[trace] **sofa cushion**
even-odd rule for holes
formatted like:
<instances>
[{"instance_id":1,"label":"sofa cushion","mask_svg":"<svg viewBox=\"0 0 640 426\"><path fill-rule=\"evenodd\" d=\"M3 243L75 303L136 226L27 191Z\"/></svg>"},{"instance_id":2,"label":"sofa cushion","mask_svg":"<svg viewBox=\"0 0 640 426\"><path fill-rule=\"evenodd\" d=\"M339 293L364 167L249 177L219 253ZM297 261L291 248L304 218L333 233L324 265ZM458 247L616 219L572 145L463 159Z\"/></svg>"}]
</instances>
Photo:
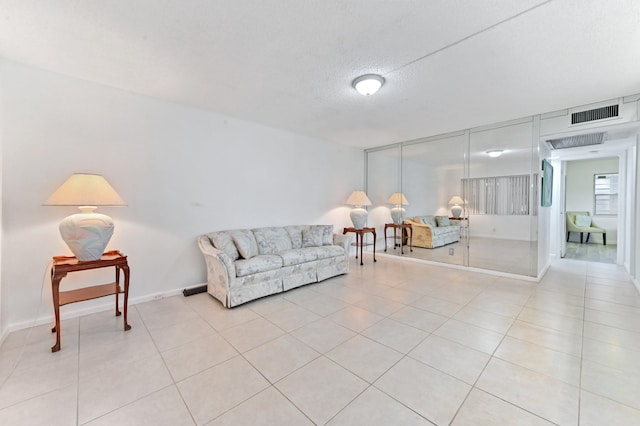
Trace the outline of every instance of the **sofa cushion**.
<instances>
[{"instance_id":1,"label":"sofa cushion","mask_svg":"<svg viewBox=\"0 0 640 426\"><path fill-rule=\"evenodd\" d=\"M315 247L310 247L306 248L295 249L283 251L277 254L282 258L284 266L290 266L313 261L318 259L318 255Z\"/></svg>"},{"instance_id":2,"label":"sofa cushion","mask_svg":"<svg viewBox=\"0 0 640 426\"><path fill-rule=\"evenodd\" d=\"M234 262L236 271L236 276L241 277L262 272L278 269L283 266L283 261L281 257L277 255L258 255L248 259L241 259Z\"/></svg>"},{"instance_id":3,"label":"sofa cushion","mask_svg":"<svg viewBox=\"0 0 640 426\"><path fill-rule=\"evenodd\" d=\"M299 225L295 226L290 226L284 227L288 233L291 240L292 245L292 249L298 249L302 248L302 230L308 227L304 225Z\"/></svg>"},{"instance_id":4,"label":"sofa cushion","mask_svg":"<svg viewBox=\"0 0 640 426\"><path fill-rule=\"evenodd\" d=\"M452 234L459 234L459 227L454 225L449 226L439 227L432 228L432 234L434 237L443 235Z\"/></svg>"},{"instance_id":5,"label":"sofa cushion","mask_svg":"<svg viewBox=\"0 0 640 426\"><path fill-rule=\"evenodd\" d=\"M316 226L311 226L302 231L302 243L303 247L318 247L323 245L323 228Z\"/></svg>"},{"instance_id":6,"label":"sofa cushion","mask_svg":"<svg viewBox=\"0 0 640 426\"><path fill-rule=\"evenodd\" d=\"M335 257L344 256L345 252L343 247L339 246L335 246L324 246L315 248L316 253L318 259L326 259Z\"/></svg>"},{"instance_id":7,"label":"sofa cushion","mask_svg":"<svg viewBox=\"0 0 640 426\"><path fill-rule=\"evenodd\" d=\"M259 254L258 246L255 238L253 233L249 230L236 230L231 232L232 238L239 253L244 259L249 259Z\"/></svg>"},{"instance_id":8,"label":"sofa cushion","mask_svg":"<svg viewBox=\"0 0 640 426\"><path fill-rule=\"evenodd\" d=\"M450 219L446 216L436 216L436 222L438 227L443 227L450 226Z\"/></svg>"},{"instance_id":9,"label":"sofa cushion","mask_svg":"<svg viewBox=\"0 0 640 426\"><path fill-rule=\"evenodd\" d=\"M233 261L237 260L240 256L236 246L232 238L231 231L221 231L217 232L213 232L206 235L214 246L216 248L225 252L229 258Z\"/></svg>"},{"instance_id":10,"label":"sofa cushion","mask_svg":"<svg viewBox=\"0 0 640 426\"><path fill-rule=\"evenodd\" d=\"M332 245L333 243L333 225L317 225L322 228L323 232L323 238L322 245Z\"/></svg>"},{"instance_id":11,"label":"sofa cushion","mask_svg":"<svg viewBox=\"0 0 640 426\"><path fill-rule=\"evenodd\" d=\"M575 225L579 227L590 227L591 225L591 217L587 215L576 215L575 218Z\"/></svg>"},{"instance_id":12,"label":"sofa cushion","mask_svg":"<svg viewBox=\"0 0 640 426\"><path fill-rule=\"evenodd\" d=\"M288 231L283 227L268 227L266 228L260 228L252 230L255 236L260 254L276 254L282 251L292 249L292 243Z\"/></svg>"},{"instance_id":13,"label":"sofa cushion","mask_svg":"<svg viewBox=\"0 0 640 426\"><path fill-rule=\"evenodd\" d=\"M424 224L430 225L434 229L437 225L435 216L427 215L429 216L421 216L422 222Z\"/></svg>"}]
</instances>

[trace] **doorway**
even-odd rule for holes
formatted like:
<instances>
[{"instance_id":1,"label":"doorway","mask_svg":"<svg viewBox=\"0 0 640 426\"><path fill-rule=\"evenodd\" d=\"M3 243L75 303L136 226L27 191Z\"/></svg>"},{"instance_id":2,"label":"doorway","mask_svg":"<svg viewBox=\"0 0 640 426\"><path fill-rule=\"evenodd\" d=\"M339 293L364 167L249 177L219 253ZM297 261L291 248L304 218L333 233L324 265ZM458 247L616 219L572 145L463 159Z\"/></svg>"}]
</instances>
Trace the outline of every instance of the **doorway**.
<instances>
[{"instance_id":1,"label":"doorway","mask_svg":"<svg viewBox=\"0 0 640 426\"><path fill-rule=\"evenodd\" d=\"M621 195L619 182L620 160L617 156L564 161L563 166L565 226L564 258L570 259L613 264L617 264L617 247L618 235L625 230L618 228L618 214L620 210ZM578 229L590 229L594 232L576 232Z\"/></svg>"}]
</instances>

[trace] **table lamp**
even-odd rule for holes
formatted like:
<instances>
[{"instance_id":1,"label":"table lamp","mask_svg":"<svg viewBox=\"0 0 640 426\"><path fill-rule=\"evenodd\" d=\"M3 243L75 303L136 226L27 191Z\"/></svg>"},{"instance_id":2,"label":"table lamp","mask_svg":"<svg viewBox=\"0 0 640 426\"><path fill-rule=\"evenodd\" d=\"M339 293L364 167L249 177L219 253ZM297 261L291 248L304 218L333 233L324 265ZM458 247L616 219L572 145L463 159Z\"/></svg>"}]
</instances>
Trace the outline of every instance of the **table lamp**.
<instances>
[{"instance_id":1,"label":"table lamp","mask_svg":"<svg viewBox=\"0 0 640 426\"><path fill-rule=\"evenodd\" d=\"M369 206L372 204L364 191L353 191L345 204L354 206L350 213L350 217L352 222L355 229L359 230L363 229L367 219L368 214L367 210L362 207L365 206Z\"/></svg>"},{"instance_id":2,"label":"table lamp","mask_svg":"<svg viewBox=\"0 0 640 426\"><path fill-rule=\"evenodd\" d=\"M401 206L409 204L403 193L399 192L392 194L387 203L394 205L390 212L394 224L398 225L402 224L405 212L405 209Z\"/></svg>"},{"instance_id":3,"label":"table lamp","mask_svg":"<svg viewBox=\"0 0 640 426\"><path fill-rule=\"evenodd\" d=\"M463 209L460 204L465 204L464 200L459 196L453 196L449 201L448 205L453 205L451 208L451 213L454 218L459 218L463 210Z\"/></svg>"},{"instance_id":4,"label":"table lamp","mask_svg":"<svg viewBox=\"0 0 640 426\"><path fill-rule=\"evenodd\" d=\"M112 220L109 216L93 212L99 206L125 206L126 204L114 189L102 175L77 173L68 178L46 201L43 205L60 206L78 206L81 212L67 217L61 222L59 228L61 236L74 255L81 261L88 261L100 259L114 231L114 225Z\"/></svg>"}]
</instances>

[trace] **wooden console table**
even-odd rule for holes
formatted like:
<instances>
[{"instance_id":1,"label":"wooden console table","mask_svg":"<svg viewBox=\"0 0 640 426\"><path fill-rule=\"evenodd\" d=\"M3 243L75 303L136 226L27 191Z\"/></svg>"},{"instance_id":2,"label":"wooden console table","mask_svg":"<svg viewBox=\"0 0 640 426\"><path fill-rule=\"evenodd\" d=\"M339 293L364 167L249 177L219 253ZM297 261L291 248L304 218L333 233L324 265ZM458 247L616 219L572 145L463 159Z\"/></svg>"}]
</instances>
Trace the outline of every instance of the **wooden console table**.
<instances>
[{"instance_id":1,"label":"wooden console table","mask_svg":"<svg viewBox=\"0 0 640 426\"><path fill-rule=\"evenodd\" d=\"M52 291L56 325L51 330L56 333L56 343L50 350L55 353L61 349L60 338L61 334L60 325L60 306L81 301L89 300L115 294L116 316L121 315L118 305L118 298L120 293L124 293L124 331L130 330L131 326L127 323L127 315L130 272L126 256L118 251L109 251L104 253L100 259L89 261L80 261L75 257L55 256L53 260L51 274ZM115 282L65 291L59 291L60 282L68 273L115 266ZM124 272L124 292L120 286L120 271Z\"/></svg>"},{"instance_id":2,"label":"wooden console table","mask_svg":"<svg viewBox=\"0 0 640 426\"><path fill-rule=\"evenodd\" d=\"M384 228L385 250L384 248L385 253L387 250L387 229L393 227L394 249L396 245L397 233L398 228L400 231L400 242L401 254L404 254L403 249L405 242L405 237L404 233L408 228L407 238L409 243L410 251L413 252L412 245L412 225L409 223L396 224L394 223L387 223Z\"/></svg>"},{"instance_id":3,"label":"wooden console table","mask_svg":"<svg viewBox=\"0 0 640 426\"><path fill-rule=\"evenodd\" d=\"M352 227L348 227L343 229L343 235L348 232L352 232L356 234L356 244L355 242L356 250L356 260L358 257L358 247L360 247L360 265L363 265L363 248L365 244L364 241L364 234L369 233L373 233L373 258L374 262L378 262L375 257L376 241L376 232L375 228L370 228L356 229Z\"/></svg>"}]
</instances>

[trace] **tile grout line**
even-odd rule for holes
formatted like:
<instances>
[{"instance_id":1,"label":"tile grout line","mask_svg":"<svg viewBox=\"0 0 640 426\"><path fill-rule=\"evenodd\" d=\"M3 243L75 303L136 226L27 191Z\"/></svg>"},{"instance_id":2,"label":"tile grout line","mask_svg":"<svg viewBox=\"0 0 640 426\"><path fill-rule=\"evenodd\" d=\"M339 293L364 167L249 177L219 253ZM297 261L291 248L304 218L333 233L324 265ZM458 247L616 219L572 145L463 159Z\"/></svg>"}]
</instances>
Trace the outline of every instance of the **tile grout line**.
<instances>
[{"instance_id":1,"label":"tile grout line","mask_svg":"<svg viewBox=\"0 0 640 426\"><path fill-rule=\"evenodd\" d=\"M450 423L452 424L471 393L475 389L493 396L513 406L518 408L546 421L553 422L525 408L515 404L500 397L484 390L476 386L482 375L493 358L500 359L500 358L495 357L495 354L510 331L520 315L526 306L526 305L536 291L538 284L536 288L532 290L527 299L514 319L509 328L504 334L500 341L496 346L482 370L478 375L464 399L456 411ZM472 302L470 301L465 307Z\"/></svg>"}]
</instances>

